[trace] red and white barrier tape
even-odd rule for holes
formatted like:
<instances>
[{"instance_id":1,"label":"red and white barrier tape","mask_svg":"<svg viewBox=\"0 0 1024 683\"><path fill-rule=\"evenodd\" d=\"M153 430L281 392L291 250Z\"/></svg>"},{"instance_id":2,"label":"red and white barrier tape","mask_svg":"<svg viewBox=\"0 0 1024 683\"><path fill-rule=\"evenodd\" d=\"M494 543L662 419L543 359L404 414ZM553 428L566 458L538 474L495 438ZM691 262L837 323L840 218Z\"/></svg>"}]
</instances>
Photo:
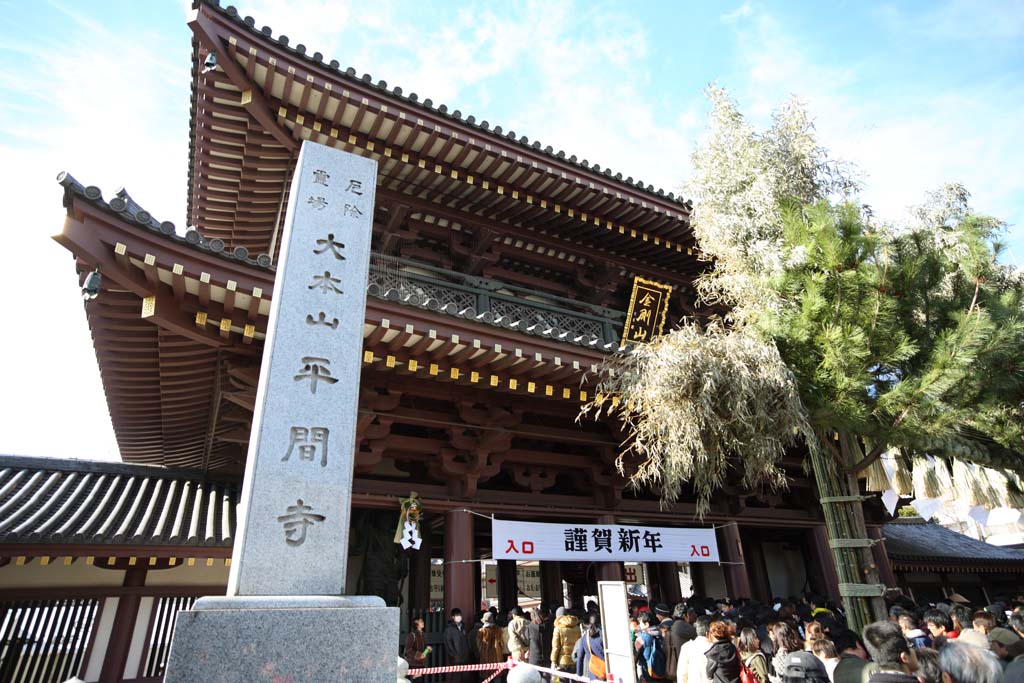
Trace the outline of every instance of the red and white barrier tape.
<instances>
[{"instance_id":1,"label":"red and white barrier tape","mask_svg":"<svg viewBox=\"0 0 1024 683\"><path fill-rule=\"evenodd\" d=\"M512 668L510 661L505 667L496 671L483 681L483 683L490 683L496 678L500 675L506 670Z\"/></svg>"},{"instance_id":2,"label":"red and white barrier tape","mask_svg":"<svg viewBox=\"0 0 1024 683\"><path fill-rule=\"evenodd\" d=\"M508 668L508 663L494 663L488 664L453 665L437 667L410 669L407 674L408 676L418 675L425 675L439 673L448 673L474 671L480 671L496 669L504 670Z\"/></svg>"},{"instance_id":3,"label":"red and white barrier tape","mask_svg":"<svg viewBox=\"0 0 1024 683\"><path fill-rule=\"evenodd\" d=\"M526 666L542 672L547 673L562 680L568 680L579 681L585 683L592 683L594 679L584 676L580 676L574 673L565 672L524 662L516 662L515 665ZM615 680L613 674L609 674L609 678L605 680L610 682Z\"/></svg>"},{"instance_id":4,"label":"red and white barrier tape","mask_svg":"<svg viewBox=\"0 0 1024 683\"><path fill-rule=\"evenodd\" d=\"M541 672L550 674L562 680L579 681L583 683L591 683L594 679L572 673L561 671L524 662L516 662L511 659L503 663L463 665L456 665L426 668L410 669L406 675L411 676L420 676L439 673L450 673L472 671L481 671L498 669L490 676L482 683L489 683L504 671L519 666L526 666ZM606 680L611 683L615 680L614 674L609 673Z\"/></svg>"}]
</instances>

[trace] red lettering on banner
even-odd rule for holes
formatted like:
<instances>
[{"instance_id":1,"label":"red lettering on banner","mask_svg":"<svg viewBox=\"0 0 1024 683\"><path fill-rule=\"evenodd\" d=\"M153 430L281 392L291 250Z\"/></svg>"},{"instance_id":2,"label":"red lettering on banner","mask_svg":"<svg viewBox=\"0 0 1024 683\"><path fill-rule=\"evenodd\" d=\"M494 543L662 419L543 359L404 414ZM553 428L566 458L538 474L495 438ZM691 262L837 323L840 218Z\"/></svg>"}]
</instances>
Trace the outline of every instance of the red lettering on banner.
<instances>
[{"instance_id":1,"label":"red lettering on banner","mask_svg":"<svg viewBox=\"0 0 1024 683\"><path fill-rule=\"evenodd\" d=\"M710 547L706 545L699 546L695 545L691 545L691 557L697 556L710 557Z\"/></svg>"},{"instance_id":2,"label":"red lettering on banner","mask_svg":"<svg viewBox=\"0 0 1024 683\"><path fill-rule=\"evenodd\" d=\"M521 541L520 543L522 550L516 547L514 539L507 539L508 546L505 550L506 554L511 553L529 555L534 554L534 543L531 541Z\"/></svg>"}]
</instances>

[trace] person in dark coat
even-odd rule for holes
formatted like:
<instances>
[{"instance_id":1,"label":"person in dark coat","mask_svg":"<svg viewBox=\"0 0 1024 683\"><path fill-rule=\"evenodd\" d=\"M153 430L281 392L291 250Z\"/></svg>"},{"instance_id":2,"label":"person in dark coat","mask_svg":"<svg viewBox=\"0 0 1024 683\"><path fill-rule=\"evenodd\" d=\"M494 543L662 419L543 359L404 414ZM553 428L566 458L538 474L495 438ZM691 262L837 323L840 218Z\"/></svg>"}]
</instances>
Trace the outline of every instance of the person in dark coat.
<instances>
[{"instance_id":1,"label":"person in dark coat","mask_svg":"<svg viewBox=\"0 0 1024 683\"><path fill-rule=\"evenodd\" d=\"M527 663L545 667L549 664L550 646L550 636L547 640L547 647L545 651L545 641L543 627L544 619L539 608L531 609L529 614L530 620L525 629L525 633L528 644L528 650Z\"/></svg>"},{"instance_id":2,"label":"person in dark coat","mask_svg":"<svg viewBox=\"0 0 1024 683\"><path fill-rule=\"evenodd\" d=\"M589 626L577 642L574 658L576 659L576 675L594 680L604 680L599 678L590 671L590 661L592 656L604 660L605 654L599 616L594 612L589 618Z\"/></svg>"},{"instance_id":3,"label":"person in dark coat","mask_svg":"<svg viewBox=\"0 0 1024 683\"><path fill-rule=\"evenodd\" d=\"M666 671L668 680L676 680L679 655L682 647L685 643L695 639L697 635L696 630L692 624L697 616L694 610L688 610L682 603L676 605L672 613L672 620L666 638Z\"/></svg>"},{"instance_id":4,"label":"person in dark coat","mask_svg":"<svg viewBox=\"0 0 1024 683\"><path fill-rule=\"evenodd\" d=\"M706 674L713 683L740 683L740 663L737 648L732 642L728 625L720 621L716 621L709 626L708 639L713 643L705 654L707 661Z\"/></svg>"},{"instance_id":5,"label":"person in dark coat","mask_svg":"<svg viewBox=\"0 0 1024 683\"><path fill-rule=\"evenodd\" d=\"M466 626L463 622L463 617L460 608L452 608L451 613L451 619L446 626L443 636L443 642L447 656L447 664L452 665L470 664L470 644ZM452 673L450 681L461 683L475 680L475 675L471 672Z\"/></svg>"}]
</instances>

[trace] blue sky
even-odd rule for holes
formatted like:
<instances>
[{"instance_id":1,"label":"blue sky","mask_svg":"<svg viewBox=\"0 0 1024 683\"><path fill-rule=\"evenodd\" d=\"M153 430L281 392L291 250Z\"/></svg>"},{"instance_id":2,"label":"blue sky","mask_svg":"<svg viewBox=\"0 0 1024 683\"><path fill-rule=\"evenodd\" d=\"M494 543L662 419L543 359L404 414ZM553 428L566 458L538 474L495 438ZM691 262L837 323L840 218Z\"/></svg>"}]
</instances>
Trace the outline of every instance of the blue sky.
<instances>
[{"instance_id":1,"label":"blue sky","mask_svg":"<svg viewBox=\"0 0 1024 683\"><path fill-rule=\"evenodd\" d=\"M772 109L793 93L807 101L824 144L860 169L867 183L862 197L880 216L897 220L929 190L954 179L972 190L975 207L1012 223L1008 238L1018 263L1024 262L1024 2L562 2L468 3L323 0L238 2L241 13L361 72L607 167L675 192L689 173L689 155L705 124L704 86L713 81L730 89L753 122L766 125ZM117 457L70 255L48 238L60 231L64 214L54 176L62 169L110 194L123 185L157 217L185 226L190 37L186 24L187 2L18 2L0 0L7 27L0 40L0 178L7 200L7 240L0 254L0 311L6 328L24 331L0 337L0 375L9 389L0 399L0 453Z\"/></svg>"}]
</instances>

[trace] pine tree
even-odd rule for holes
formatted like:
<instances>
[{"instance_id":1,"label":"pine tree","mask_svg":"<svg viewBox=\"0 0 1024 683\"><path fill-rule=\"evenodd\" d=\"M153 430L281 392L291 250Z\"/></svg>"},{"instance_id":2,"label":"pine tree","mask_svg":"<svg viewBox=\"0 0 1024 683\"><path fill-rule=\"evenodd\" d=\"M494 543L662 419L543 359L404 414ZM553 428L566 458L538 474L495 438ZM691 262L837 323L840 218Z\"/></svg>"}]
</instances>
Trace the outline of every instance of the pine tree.
<instances>
[{"instance_id":1,"label":"pine tree","mask_svg":"<svg viewBox=\"0 0 1024 683\"><path fill-rule=\"evenodd\" d=\"M806 110L793 101L776 113L771 129L760 135L748 125L724 91L713 88L710 132L694 154L695 175L689 189L696 203L692 224L709 267L697 284L700 302L728 309L722 320L688 321L658 340L608 360L602 374L600 392L585 413L616 412L633 436L618 463L634 459L635 482L659 487L666 502L677 499L683 481L693 484L701 514L733 461L740 461L746 486L778 488L786 484L780 461L786 447L803 446L815 476L851 625L858 628L885 615L864 522L859 478L879 475L879 458L886 454L909 483L912 462L923 479L970 478L954 483L975 489L1000 483L996 498L1019 500L1024 448L1024 275L999 263L1003 223L971 212L966 189L953 185L933 194L907 225L884 224L853 199L859 185L818 145Z\"/></svg>"}]
</instances>

